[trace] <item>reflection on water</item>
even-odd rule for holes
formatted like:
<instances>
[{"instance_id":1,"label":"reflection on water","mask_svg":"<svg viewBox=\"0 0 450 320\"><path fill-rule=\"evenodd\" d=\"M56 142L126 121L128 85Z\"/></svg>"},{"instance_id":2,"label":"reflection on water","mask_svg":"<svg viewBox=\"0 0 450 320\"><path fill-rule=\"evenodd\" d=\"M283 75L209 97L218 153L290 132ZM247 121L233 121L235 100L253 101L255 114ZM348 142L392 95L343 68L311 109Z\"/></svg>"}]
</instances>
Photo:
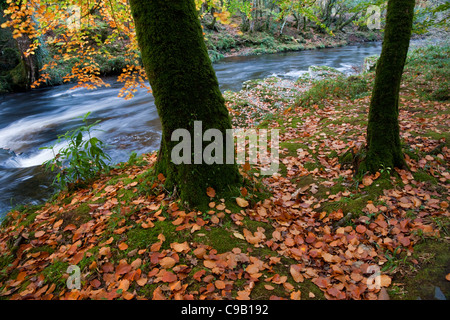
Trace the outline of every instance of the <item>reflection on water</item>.
<instances>
[{"instance_id":1,"label":"reflection on water","mask_svg":"<svg viewBox=\"0 0 450 320\"><path fill-rule=\"evenodd\" d=\"M133 150L139 154L153 151L159 147L161 132L161 125L154 104L153 96L144 90L139 91L132 100L125 100L117 96L122 85L111 79L106 79L111 87L90 91L83 89L70 89L72 85L63 85L51 88L40 89L25 93L8 94L0 97L0 214L16 204L27 202L37 203L46 199L52 190L49 186L52 179L39 165L53 156L51 150L42 150L38 148L55 144L57 136L83 124L80 117L90 111L92 121L98 120L102 121L94 135L106 143L113 162L126 161ZM355 72L354 67L360 67L365 57L381 52L381 43L367 43L359 45L336 48L255 56L225 58L214 65L219 82L222 90L240 90L243 82L248 80L274 76L291 79L296 79L312 65L327 65L347 73ZM64 147L64 143L59 143L56 148Z\"/></svg>"}]
</instances>

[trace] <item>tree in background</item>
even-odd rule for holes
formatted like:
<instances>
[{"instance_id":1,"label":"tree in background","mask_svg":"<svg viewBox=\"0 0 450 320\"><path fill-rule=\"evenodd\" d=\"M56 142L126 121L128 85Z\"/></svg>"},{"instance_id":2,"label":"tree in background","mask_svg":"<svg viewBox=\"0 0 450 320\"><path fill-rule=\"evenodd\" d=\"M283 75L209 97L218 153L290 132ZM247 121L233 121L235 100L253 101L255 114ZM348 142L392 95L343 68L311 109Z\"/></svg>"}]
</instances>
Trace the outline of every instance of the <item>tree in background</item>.
<instances>
[{"instance_id":1,"label":"tree in background","mask_svg":"<svg viewBox=\"0 0 450 320\"><path fill-rule=\"evenodd\" d=\"M172 133L179 128L189 130L192 142L191 150L195 152L193 141L195 137L194 121L202 121L202 133L209 129L219 129L223 134L223 141L215 141L225 147L225 129L231 129L231 121L211 62L204 42L202 29L193 0L131 0L130 3L143 63L155 98L155 102L162 125L162 139L155 173L162 173L165 178L165 187L169 190L177 190L182 200L189 205L197 205L206 199L206 191L209 186L219 192L239 182L239 175L237 166L233 164L174 164L171 160L172 148L179 143L171 140ZM225 157L226 148L223 148L223 160Z\"/></svg>"},{"instance_id":2,"label":"tree in background","mask_svg":"<svg viewBox=\"0 0 450 320\"><path fill-rule=\"evenodd\" d=\"M399 92L403 70L407 55L411 35L414 12L415 0L388 0L386 23L381 54L377 64L375 81L370 106L367 133L367 153L361 169L370 171L374 173L383 167L400 168L407 166L401 148L398 117L399 111Z\"/></svg>"}]
</instances>

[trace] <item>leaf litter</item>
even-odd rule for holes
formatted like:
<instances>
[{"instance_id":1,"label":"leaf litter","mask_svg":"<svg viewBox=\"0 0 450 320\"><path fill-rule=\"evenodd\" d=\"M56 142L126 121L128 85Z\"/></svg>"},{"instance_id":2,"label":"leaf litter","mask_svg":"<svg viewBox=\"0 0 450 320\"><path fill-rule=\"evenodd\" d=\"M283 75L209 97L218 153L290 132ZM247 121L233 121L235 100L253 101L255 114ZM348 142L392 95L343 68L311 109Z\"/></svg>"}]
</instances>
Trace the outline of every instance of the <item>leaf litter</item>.
<instances>
[{"instance_id":1,"label":"leaf litter","mask_svg":"<svg viewBox=\"0 0 450 320\"><path fill-rule=\"evenodd\" d=\"M0 295L9 299L234 299L250 299L263 287L269 299L315 299L319 293L302 286L307 282L313 283L326 299L389 299L386 289L393 285L394 275L385 270L379 275L380 287L370 286L375 265L381 271L389 262L389 254L404 254L410 257L422 237L436 237L442 234L435 218L448 218L449 147L441 141L426 137L423 124L410 118L416 108L435 110L448 108L448 104L414 100L403 101L406 106L400 113L401 138L419 157L405 156L411 171L395 169L396 178L391 178L392 185L363 203L358 214L344 211L340 205L353 196L362 198L382 180L381 173L364 176L358 185L355 181L352 168L341 165L338 158L347 150L360 147L365 142L364 127L349 120L356 114L354 109L367 113L368 97L353 101L345 100L327 100L322 108L296 106L294 100L295 85L267 92L268 85L258 85L244 93L254 102L251 108L228 107L236 120L235 125L256 126L262 119L258 114L288 110L280 116L286 126L279 140L299 147L294 150L283 148L281 161L286 173L261 178L253 174L247 164L240 172L249 179L261 181L271 192L270 198L254 203L250 201L252 191L246 189L234 200L238 209L227 209L227 202L219 200L214 189L208 188L204 191L211 201L208 212L187 212L180 209L175 199L171 199L162 186L164 179L162 175L148 186L154 191L149 195L139 191L139 186L146 181L142 177L156 162L156 154L143 155L144 165L113 169L109 175L100 178L88 188L79 190L72 194L62 192L55 202L46 204L37 210L32 218L17 211L9 212L10 222L3 225L0 237L0 249L3 265L0 275ZM184 237L169 243L163 230L153 238L134 244L132 234L156 230L159 224L168 222ZM214 228L223 228L236 246L230 250L219 251L210 243L201 241ZM68 265L79 265L83 279L81 289L69 290L66 285ZM448 113L427 117L427 132L433 129L433 124L450 123ZM82 205L89 208L83 219L66 212L77 212ZM425 172L435 183L417 180L416 172ZM249 228L248 221L260 222L256 228ZM279 123L274 119L268 127L278 127ZM343 188L333 192L332 188L340 184ZM293 113L300 121L293 125ZM123 191L130 190L132 197ZM258 252L271 253L262 256Z\"/></svg>"}]
</instances>

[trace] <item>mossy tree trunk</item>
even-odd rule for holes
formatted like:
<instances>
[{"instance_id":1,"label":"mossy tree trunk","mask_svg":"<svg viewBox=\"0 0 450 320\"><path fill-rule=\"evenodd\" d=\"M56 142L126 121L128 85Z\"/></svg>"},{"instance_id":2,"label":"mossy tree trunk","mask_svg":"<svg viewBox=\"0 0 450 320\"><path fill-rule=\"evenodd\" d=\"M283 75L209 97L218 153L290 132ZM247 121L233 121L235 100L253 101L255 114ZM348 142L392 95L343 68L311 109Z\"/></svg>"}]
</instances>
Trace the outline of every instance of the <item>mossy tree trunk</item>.
<instances>
[{"instance_id":1,"label":"mossy tree trunk","mask_svg":"<svg viewBox=\"0 0 450 320\"><path fill-rule=\"evenodd\" d=\"M364 169L374 173L383 167L400 168L407 166L401 148L398 117L399 113L399 93L402 75L410 41L414 12L415 0L388 0L386 23L381 55L377 63L375 81L370 106L367 133L367 152L364 164Z\"/></svg>"},{"instance_id":2,"label":"mossy tree trunk","mask_svg":"<svg viewBox=\"0 0 450 320\"><path fill-rule=\"evenodd\" d=\"M155 102L162 125L162 139L155 173L163 173L166 178L164 187L169 190L176 190L185 204L193 208L207 201L206 191L207 187L212 187L218 192L225 190L228 186L239 183L239 172L236 164L194 164L194 143L191 144L192 156L191 164L184 163L176 165L171 161L171 151L179 142L170 140L175 129L187 129L194 141L194 121L202 121L202 132L211 129L219 129L223 134L223 141L214 141L226 145L226 129L231 129L231 121L212 66L203 37L203 32L193 0L129 0L135 23L138 41L144 66L152 88ZM225 163L226 148L223 147L223 158Z\"/></svg>"}]
</instances>

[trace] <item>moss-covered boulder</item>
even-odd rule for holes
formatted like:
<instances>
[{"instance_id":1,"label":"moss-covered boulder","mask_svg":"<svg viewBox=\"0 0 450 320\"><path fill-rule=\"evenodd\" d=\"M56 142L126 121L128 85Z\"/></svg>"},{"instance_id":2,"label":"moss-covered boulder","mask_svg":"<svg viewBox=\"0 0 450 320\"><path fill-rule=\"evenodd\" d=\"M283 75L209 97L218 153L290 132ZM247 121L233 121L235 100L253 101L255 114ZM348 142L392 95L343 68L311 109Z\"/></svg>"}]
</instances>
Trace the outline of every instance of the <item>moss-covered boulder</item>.
<instances>
[{"instance_id":1,"label":"moss-covered boulder","mask_svg":"<svg viewBox=\"0 0 450 320\"><path fill-rule=\"evenodd\" d=\"M319 80L329 78L335 78L339 76L342 76L343 74L342 72L332 67L326 66L317 66L313 65L308 68L309 75L312 80Z\"/></svg>"},{"instance_id":2,"label":"moss-covered boulder","mask_svg":"<svg viewBox=\"0 0 450 320\"><path fill-rule=\"evenodd\" d=\"M379 55L374 55L367 57L364 59L363 68L363 72L368 72L375 71L376 65L379 58Z\"/></svg>"}]
</instances>

